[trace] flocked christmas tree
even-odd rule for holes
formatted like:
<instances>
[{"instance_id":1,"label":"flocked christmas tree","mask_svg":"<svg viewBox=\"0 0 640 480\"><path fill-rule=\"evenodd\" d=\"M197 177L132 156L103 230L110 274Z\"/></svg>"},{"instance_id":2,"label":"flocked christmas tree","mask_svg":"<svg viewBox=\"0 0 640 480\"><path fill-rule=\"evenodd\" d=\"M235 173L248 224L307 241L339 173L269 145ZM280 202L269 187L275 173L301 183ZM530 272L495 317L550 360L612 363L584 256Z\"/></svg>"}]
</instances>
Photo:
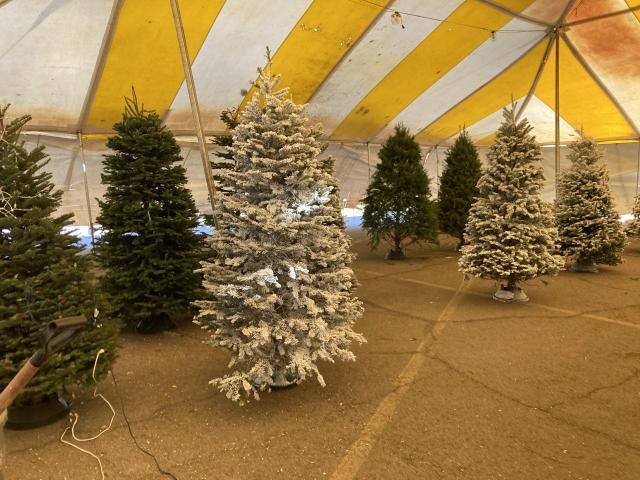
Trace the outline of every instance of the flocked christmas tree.
<instances>
[{"instance_id":1,"label":"flocked christmas tree","mask_svg":"<svg viewBox=\"0 0 640 480\"><path fill-rule=\"evenodd\" d=\"M185 169L181 165L180 149L171 133L162 126L160 117L154 112L147 111L139 105L134 93L132 99L127 99L122 121L113 125L117 135L108 138L107 145L114 153L105 156L102 180L107 187L106 194L100 204L101 212L97 219L104 231L96 247L97 257L106 271L101 283L111 302L113 313L126 322L133 324L140 333L158 331L172 327L174 317L185 313L201 285L201 276L195 271L199 266L201 239L194 231L197 222L195 202L186 186L187 181Z\"/></svg>"},{"instance_id":2,"label":"flocked christmas tree","mask_svg":"<svg viewBox=\"0 0 640 480\"><path fill-rule=\"evenodd\" d=\"M90 269L90 257L78 255L82 249L76 245L78 239L64 229L71 225L72 214L54 215L61 203L62 191L54 189L51 174L42 170L48 160L42 145L29 151L19 137L22 128L31 119L27 115L8 122L6 118L7 107L0 108L0 189L2 195L0 213L0 392L38 348L38 332L51 321L64 316L84 315L91 320L95 308L99 306ZM93 383L92 370L98 349L106 349L97 366L98 378L104 375L115 357L117 326L112 321L89 321L83 333L58 354L52 356L40 369L17 400L17 404L37 404L61 392L65 385Z\"/></svg>"},{"instance_id":3,"label":"flocked christmas tree","mask_svg":"<svg viewBox=\"0 0 640 480\"><path fill-rule=\"evenodd\" d=\"M465 232L465 242L459 264L464 273L478 277L503 282L494 296L497 300L512 301L527 301L527 297L521 289L519 283L542 275L555 274L562 268L562 258L555 254L557 236L551 206L541 200L540 193L544 180L540 149L531 132L532 128L525 119L516 121L515 105L503 111L504 119L487 154L489 164L478 183L479 196L471 208Z\"/></svg>"},{"instance_id":4,"label":"flocked christmas tree","mask_svg":"<svg viewBox=\"0 0 640 480\"><path fill-rule=\"evenodd\" d=\"M438 195L439 217L439 226L442 231L459 239L459 246L463 245L463 235L470 208L478 192L476 185L481 175L481 163L476 148L464 129L457 138L454 144L447 150L444 168L440 180L440 186Z\"/></svg>"},{"instance_id":5,"label":"flocked christmas tree","mask_svg":"<svg viewBox=\"0 0 640 480\"><path fill-rule=\"evenodd\" d=\"M618 214L615 209L609 185L608 173L601 161L602 155L598 150L597 144L591 140L583 137L569 144L570 153L568 157L572 165L562 173L558 184L559 190L556 205L556 213L562 253L574 260L571 271L597 271L594 264L604 264L615 265L622 262L622 255L626 240Z\"/></svg>"},{"instance_id":6,"label":"flocked christmas tree","mask_svg":"<svg viewBox=\"0 0 640 480\"><path fill-rule=\"evenodd\" d=\"M627 222L625 232L629 238L640 238L640 194L636 195L636 196L632 213L632 219Z\"/></svg>"},{"instance_id":7,"label":"flocked christmas tree","mask_svg":"<svg viewBox=\"0 0 640 480\"><path fill-rule=\"evenodd\" d=\"M242 403L271 388L300 382L314 375L323 386L324 380L318 369L318 361L353 360L350 343L365 340L351 328L362 311L361 303L352 295L357 283L351 268L350 241L339 226L341 212L331 200L336 185L326 163L316 158L322 149L320 125L310 126L303 113L304 107L291 102L287 89L276 90L279 78L272 78L269 64L265 69L259 69L258 91L239 118L230 149L236 164L234 169L221 171L232 193L223 199L221 217L222 228L208 242L211 253L203 268L208 299L196 302L200 310L196 322L211 333L211 344L229 349L233 372L212 381L228 398Z\"/></svg>"},{"instance_id":8,"label":"flocked christmas tree","mask_svg":"<svg viewBox=\"0 0 640 480\"><path fill-rule=\"evenodd\" d=\"M430 198L429 179L421 164L421 149L406 127L399 125L395 127L394 134L389 137L379 152L380 160L364 198L363 226L369 237L370 245L374 250L383 239L391 244L391 249L387 254L386 259L403 259L405 247L416 242L431 242L436 240L437 232L437 212Z\"/></svg>"}]
</instances>

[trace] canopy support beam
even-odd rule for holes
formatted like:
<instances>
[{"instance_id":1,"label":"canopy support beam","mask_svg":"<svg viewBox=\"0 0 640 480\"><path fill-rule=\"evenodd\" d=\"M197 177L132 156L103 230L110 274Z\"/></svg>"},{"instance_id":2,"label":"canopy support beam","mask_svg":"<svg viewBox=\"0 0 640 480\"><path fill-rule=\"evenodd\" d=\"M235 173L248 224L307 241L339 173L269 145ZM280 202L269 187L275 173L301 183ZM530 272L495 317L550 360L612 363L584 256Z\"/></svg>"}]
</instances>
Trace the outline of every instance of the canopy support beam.
<instances>
[{"instance_id":1,"label":"canopy support beam","mask_svg":"<svg viewBox=\"0 0 640 480\"><path fill-rule=\"evenodd\" d=\"M63 189L64 192L68 192L70 189L72 176L75 165L76 159L79 153L79 148L74 148L72 151L70 160L65 177Z\"/></svg>"},{"instance_id":2,"label":"canopy support beam","mask_svg":"<svg viewBox=\"0 0 640 480\"><path fill-rule=\"evenodd\" d=\"M85 130L85 124L97 90L103 72L107 57L113 38L118 18L124 2L123 0L113 0L113 4L105 33L103 37L93 73L90 81L90 85L81 110L76 130L80 132Z\"/></svg>"},{"instance_id":3,"label":"canopy support beam","mask_svg":"<svg viewBox=\"0 0 640 480\"><path fill-rule=\"evenodd\" d=\"M518 111L516 115L516 121L520 118L534 94L547 62L551 52L554 45L554 41L557 34L554 30L549 33L549 40L538 70L535 76L530 89Z\"/></svg>"},{"instance_id":4,"label":"canopy support beam","mask_svg":"<svg viewBox=\"0 0 640 480\"><path fill-rule=\"evenodd\" d=\"M186 39L183 25L177 0L170 0L179 47L184 71L185 79L189 96L193 118L201 154L202 163L204 171L215 228L219 230L219 224L216 212L215 202L216 190L212 172L212 168L206 143L197 96L188 53Z\"/></svg>"},{"instance_id":5,"label":"canopy support beam","mask_svg":"<svg viewBox=\"0 0 640 480\"><path fill-rule=\"evenodd\" d=\"M636 182L636 188L635 197L637 198L640 193L640 138L638 138L638 144L637 161Z\"/></svg>"},{"instance_id":6,"label":"canopy support beam","mask_svg":"<svg viewBox=\"0 0 640 480\"><path fill-rule=\"evenodd\" d=\"M548 27L553 27L554 25L527 15L516 11L502 5L492 0L478 0L482 3L494 9L513 17L538 25Z\"/></svg>"},{"instance_id":7,"label":"canopy support beam","mask_svg":"<svg viewBox=\"0 0 640 480\"><path fill-rule=\"evenodd\" d=\"M558 195L558 189L560 174L560 37L562 25L574 4L576 0L568 0L568 1L554 28L555 38L555 188L556 198Z\"/></svg>"},{"instance_id":8,"label":"canopy support beam","mask_svg":"<svg viewBox=\"0 0 640 480\"><path fill-rule=\"evenodd\" d=\"M91 238L91 243L93 247L95 243L95 234L91 207L89 190L87 172L86 164L85 160L82 133L78 132L77 136L78 138L84 182L85 198L86 202Z\"/></svg>"},{"instance_id":9,"label":"canopy support beam","mask_svg":"<svg viewBox=\"0 0 640 480\"><path fill-rule=\"evenodd\" d=\"M560 38L557 30L555 33L555 185L556 199L558 196L558 189L560 173L560 90L559 86L560 82Z\"/></svg>"},{"instance_id":10,"label":"canopy support beam","mask_svg":"<svg viewBox=\"0 0 640 480\"><path fill-rule=\"evenodd\" d=\"M633 131L636 137L640 139L640 130L633 120L625 110L617 99L607 87L603 83L598 76L593 70L585 59L565 33L561 33L562 37L569 49L578 61L614 105L626 121Z\"/></svg>"},{"instance_id":11,"label":"canopy support beam","mask_svg":"<svg viewBox=\"0 0 640 480\"><path fill-rule=\"evenodd\" d=\"M635 11L640 10L640 5L639 5L625 9L612 12L610 12L600 15L583 19L578 20L564 24L563 26L568 27L579 25L612 17L624 14L631 13Z\"/></svg>"},{"instance_id":12,"label":"canopy support beam","mask_svg":"<svg viewBox=\"0 0 640 480\"><path fill-rule=\"evenodd\" d=\"M449 108L433 120L426 126L419 131L416 135L419 135L442 118L448 113L456 108L465 102L474 95L484 88L484 86L494 81L531 52L547 37L543 36L539 41L534 42L534 44L527 49L513 61L503 69L497 73L491 78L480 85L470 93ZM438 142L446 140L445 138L438 140ZM440 143L436 143L437 146Z\"/></svg>"}]
</instances>

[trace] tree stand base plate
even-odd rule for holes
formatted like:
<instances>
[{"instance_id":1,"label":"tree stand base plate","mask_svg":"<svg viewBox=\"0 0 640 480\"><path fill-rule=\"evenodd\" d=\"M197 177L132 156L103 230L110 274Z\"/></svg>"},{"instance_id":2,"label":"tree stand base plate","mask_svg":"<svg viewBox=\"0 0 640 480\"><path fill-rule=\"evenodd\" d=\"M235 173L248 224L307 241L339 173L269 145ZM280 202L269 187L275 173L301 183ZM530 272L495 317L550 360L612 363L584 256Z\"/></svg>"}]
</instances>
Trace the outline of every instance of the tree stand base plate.
<instances>
[{"instance_id":1,"label":"tree stand base plate","mask_svg":"<svg viewBox=\"0 0 640 480\"><path fill-rule=\"evenodd\" d=\"M402 260L406 259L406 257L402 251L398 251L391 249L393 250L389 250L385 256L385 260Z\"/></svg>"},{"instance_id":2,"label":"tree stand base plate","mask_svg":"<svg viewBox=\"0 0 640 480\"><path fill-rule=\"evenodd\" d=\"M283 375L276 373L273 380L269 385L269 388L273 391L285 390L290 389L298 385L298 378L287 375Z\"/></svg>"},{"instance_id":3,"label":"tree stand base plate","mask_svg":"<svg viewBox=\"0 0 640 480\"><path fill-rule=\"evenodd\" d=\"M569 271L573 272L582 273L596 273L599 271L598 270L594 264L583 264L578 262L574 262L569 268Z\"/></svg>"},{"instance_id":4,"label":"tree stand base plate","mask_svg":"<svg viewBox=\"0 0 640 480\"><path fill-rule=\"evenodd\" d=\"M70 410L70 405L63 397L51 396L44 400L40 403L33 405L10 406L8 410L8 416L6 426L7 429L18 430L27 430L51 424L66 416Z\"/></svg>"},{"instance_id":5,"label":"tree stand base plate","mask_svg":"<svg viewBox=\"0 0 640 480\"><path fill-rule=\"evenodd\" d=\"M518 287L512 289L502 286L494 293L493 297L495 300L507 303L521 303L529 301L529 297L525 294L523 290Z\"/></svg>"}]
</instances>

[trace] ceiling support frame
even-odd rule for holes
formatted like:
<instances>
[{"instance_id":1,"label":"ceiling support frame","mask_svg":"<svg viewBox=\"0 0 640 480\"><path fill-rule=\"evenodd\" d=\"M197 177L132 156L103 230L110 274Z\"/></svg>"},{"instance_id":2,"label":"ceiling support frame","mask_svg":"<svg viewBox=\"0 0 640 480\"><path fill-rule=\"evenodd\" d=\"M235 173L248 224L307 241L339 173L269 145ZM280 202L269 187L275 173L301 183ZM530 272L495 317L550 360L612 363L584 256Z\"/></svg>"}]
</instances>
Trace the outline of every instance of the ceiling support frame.
<instances>
[{"instance_id":1,"label":"ceiling support frame","mask_svg":"<svg viewBox=\"0 0 640 480\"><path fill-rule=\"evenodd\" d=\"M201 156L212 212L212 216L216 230L220 228L218 217L216 211L216 188L213 176L212 169L201 117L196 90L191 68L184 29L177 0L169 0L171 6L181 57L189 98Z\"/></svg>"},{"instance_id":2,"label":"ceiling support frame","mask_svg":"<svg viewBox=\"0 0 640 480\"><path fill-rule=\"evenodd\" d=\"M441 119L447 114L465 102L487 85L489 84L498 78L513 66L534 50L547 36L544 36L536 41L512 62L488 80L480 85L467 95L430 122L429 124L417 132L416 136L420 136L419 135ZM374 138L381 132L378 132L373 138Z\"/></svg>"},{"instance_id":3,"label":"ceiling support frame","mask_svg":"<svg viewBox=\"0 0 640 480\"><path fill-rule=\"evenodd\" d=\"M629 13L640 10L640 5L632 7L626 9L610 12L596 16L582 19L571 22L566 23L562 26L570 27L592 22L617 16Z\"/></svg>"},{"instance_id":4,"label":"ceiling support frame","mask_svg":"<svg viewBox=\"0 0 640 480\"><path fill-rule=\"evenodd\" d=\"M554 147L555 153L555 187L556 199L558 196L558 191L560 176L560 48L559 50L560 42L560 37L556 31L554 36L555 44L555 113L554 117L555 139L555 143Z\"/></svg>"},{"instance_id":5,"label":"ceiling support frame","mask_svg":"<svg viewBox=\"0 0 640 480\"><path fill-rule=\"evenodd\" d=\"M545 67L547 63L554 45L554 41L557 34L554 30L549 33L549 40L538 70L535 76L530 89L522 104L518 110L516 114L516 121L520 118L530 101L535 92L536 89Z\"/></svg>"},{"instance_id":6,"label":"ceiling support frame","mask_svg":"<svg viewBox=\"0 0 640 480\"><path fill-rule=\"evenodd\" d=\"M84 151L83 138L81 133L77 134L79 145L80 155L83 174L85 195L89 225L90 229L91 241L92 248L95 244L95 233L93 220L91 207L90 198L86 165Z\"/></svg>"},{"instance_id":7,"label":"ceiling support frame","mask_svg":"<svg viewBox=\"0 0 640 480\"><path fill-rule=\"evenodd\" d=\"M124 1L125 0L113 0L113 4L105 33L103 37L94 69L86 96L81 109L76 129L77 132L84 132L86 122L89 112L94 100L96 92L102 76L115 31L117 23Z\"/></svg>"},{"instance_id":8,"label":"ceiling support frame","mask_svg":"<svg viewBox=\"0 0 640 480\"><path fill-rule=\"evenodd\" d=\"M561 35L567 46L576 58L580 64L587 72L614 105L626 121L633 131L636 137L640 139L640 128L635 124L633 120L625 110L617 99L607 87L603 83L598 76L586 61L582 54L577 49L573 43L563 31Z\"/></svg>"}]
</instances>

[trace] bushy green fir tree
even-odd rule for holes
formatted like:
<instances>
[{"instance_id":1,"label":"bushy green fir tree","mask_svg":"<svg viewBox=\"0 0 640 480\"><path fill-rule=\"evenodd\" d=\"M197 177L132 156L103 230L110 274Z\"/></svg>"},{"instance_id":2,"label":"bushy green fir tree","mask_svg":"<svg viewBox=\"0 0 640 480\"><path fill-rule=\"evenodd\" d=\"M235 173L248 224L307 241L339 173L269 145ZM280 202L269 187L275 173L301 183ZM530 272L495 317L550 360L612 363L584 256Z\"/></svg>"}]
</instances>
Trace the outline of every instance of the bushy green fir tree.
<instances>
[{"instance_id":1,"label":"bushy green fir tree","mask_svg":"<svg viewBox=\"0 0 640 480\"><path fill-rule=\"evenodd\" d=\"M214 136L213 143L218 147L214 154L219 159L210 163L214 172L214 179L218 188L218 192L223 196L229 193L229 186L224 184L224 177L216 173L220 170L234 168L235 162L233 158L233 153L229 150L233 143L232 131L238 124L238 114L236 109L224 109L220 115L220 119L225 125L227 129L227 133Z\"/></svg>"},{"instance_id":2,"label":"bushy green fir tree","mask_svg":"<svg viewBox=\"0 0 640 480\"><path fill-rule=\"evenodd\" d=\"M339 225L342 213L332 200L336 186L330 171L331 163L317 159L323 148L319 126L310 126L304 114L304 107L292 102L287 89L275 90L280 77L272 78L269 65L259 71L256 94L238 118L240 122L233 131L231 148L236 168L221 171L231 192L222 203L220 219L223 227L207 241L212 253L203 265L204 285L208 293L208 299L196 302L200 310L195 322L211 333L211 344L230 350L232 372L211 382L229 398L242 403L258 396L260 392L315 377L324 386L324 380L318 368L319 361L355 360L349 345L365 340L351 328L363 310L361 304L353 295L357 282L351 268L350 241Z\"/></svg>"},{"instance_id":3,"label":"bushy green fir tree","mask_svg":"<svg viewBox=\"0 0 640 480\"><path fill-rule=\"evenodd\" d=\"M633 218L627 222L625 232L629 238L640 238L640 194L638 194L635 199L634 205L632 213Z\"/></svg>"},{"instance_id":4,"label":"bushy green fir tree","mask_svg":"<svg viewBox=\"0 0 640 480\"><path fill-rule=\"evenodd\" d=\"M160 117L154 112L145 110L139 105L134 92L133 99L126 99L126 107L121 121L113 125L117 135L108 138L107 145L114 153L105 156L102 181L107 187L106 194L100 204L101 212L97 220L104 230L96 246L98 259L106 271L101 283L110 300L113 312L124 321L134 325L139 332L159 331L172 327L174 317L187 311L201 285L201 275L194 271L199 267L202 239L193 231L197 224L196 207L190 191L186 187L187 180L185 170L181 165L180 149L171 133L162 126Z\"/></svg>"},{"instance_id":5,"label":"bushy green fir tree","mask_svg":"<svg viewBox=\"0 0 640 480\"><path fill-rule=\"evenodd\" d=\"M570 268L574 271L596 271L595 264L615 265L621 263L626 237L615 208L610 190L608 173L601 161L602 157L595 142L590 139L582 137L569 145L570 152L568 157L572 165L562 173L558 184L559 190L556 205L556 215L560 237L561 252L576 262Z\"/></svg>"},{"instance_id":6,"label":"bushy green fir tree","mask_svg":"<svg viewBox=\"0 0 640 480\"><path fill-rule=\"evenodd\" d=\"M558 238L550 205L542 201L540 194L544 180L540 149L531 133L532 128L526 120L517 121L514 106L503 111L504 119L487 154L489 164L478 183L479 194L470 211L465 232L465 242L459 264L464 273L478 277L503 282L494 296L497 300L510 301L525 301L529 299L520 288L519 283L542 275L555 274L562 268L563 262L561 256L555 254Z\"/></svg>"},{"instance_id":7,"label":"bushy green fir tree","mask_svg":"<svg viewBox=\"0 0 640 480\"><path fill-rule=\"evenodd\" d=\"M421 149L406 127L398 125L382 147L379 153L380 159L364 198L363 227L367 233L372 249L376 249L382 240L390 242L392 247L385 258L392 259L404 259L404 251L407 246L415 242L432 242L436 240L437 232L437 211L430 198L429 179L421 164Z\"/></svg>"},{"instance_id":8,"label":"bushy green fir tree","mask_svg":"<svg viewBox=\"0 0 640 480\"><path fill-rule=\"evenodd\" d=\"M470 209L478 192L476 185L481 175L481 164L478 153L467 132L463 130L457 138L454 144L447 150L444 167L440 180L440 186L438 196L439 218L439 224L441 231L459 239L459 248L463 243L463 236L465 227Z\"/></svg>"},{"instance_id":9,"label":"bushy green fir tree","mask_svg":"<svg viewBox=\"0 0 640 480\"><path fill-rule=\"evenodd\" d=\"M77 244L78 238L65 231L71 225L72 214L56 216L55 212L61 203L62 191L55 190L51 180L52 175L42 170L48 160L42 145L29 151L19 137L22 128L31 119L28 115L8 122L6 118L7 107L0 108L0 189L3 198L0 214L0 392L38 348L39 331L52 320L66 316L83 315L92 320L94 308L100 309L91 272L90 257L78 255L82 249ZM99 317L101 321L90 321L82 333L69 345L46 362L18 398L16 404L36 404L53 395L60 393L64 386L78 383L87 385L92 383L92 370L98 350L106 350L97 366L97 376L103 377L116 355L117 325Z\"/></svg>"}]
</instances>

